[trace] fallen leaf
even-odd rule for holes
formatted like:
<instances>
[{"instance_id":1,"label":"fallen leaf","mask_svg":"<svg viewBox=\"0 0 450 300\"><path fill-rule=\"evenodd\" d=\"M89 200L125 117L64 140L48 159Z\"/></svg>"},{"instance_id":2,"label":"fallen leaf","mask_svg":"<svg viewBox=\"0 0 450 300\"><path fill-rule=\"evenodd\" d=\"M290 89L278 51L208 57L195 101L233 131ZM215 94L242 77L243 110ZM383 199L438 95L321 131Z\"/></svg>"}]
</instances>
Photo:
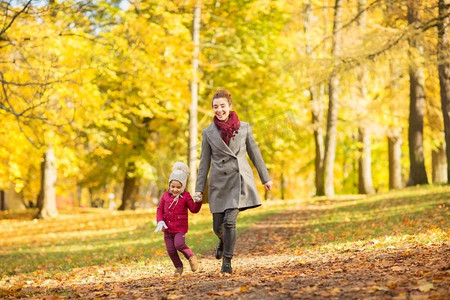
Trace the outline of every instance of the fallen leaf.
<instances>
[{"instance_id":1,"label":"fallen leaf","mask_svg":"<svg viewBox=\"0 0 450 300\"><path fill-rule=\"evenodd\" d=\"M127 292L127 291L120 287L121 286L115 285L112 291L118 294L126 294Z\"/></svg>"},{"instance_id":2,"label":"fallen leaf","mask_svg":"<svg viewBox=\"0 0 450 300\"><path fill-rule=\"evenodd\" d=\"M331 294L335 295L340 293L342 291L338 288L336 287L331 290Z\"/></svg>"},{"instance_id":3,"label":"fallen leaf","mask_svg":"<svg viewBox=\"0 0 450 300\"><path fill-rule=\"evenodd\" d=\"M428 292L432 289L434 289L434 287L432 283L426 283L424 284L423 284L419 286L418 285L418 289L422 292Z\"/></svg>"},{"instance_id":4,"label":"fallen leaf","mask_svg":"<svg viewBox=\"0 0 450 300\"><path fill-rule=\"evenodd\" d=\"M241 286L240 288L240 292L245 292L250 288L247 286Z\"/></svg>"},{"instance_id":5,"label":"fallen leaf","mask_svg":"<svg viewBox=\"0 0 450 300\"><path fill-rule=\"evenodd\" d=\"M388 281L386 284L387 287L391 289L395 289L397 286L397 282L393 281Z\"/></svg>"}]
</instances>

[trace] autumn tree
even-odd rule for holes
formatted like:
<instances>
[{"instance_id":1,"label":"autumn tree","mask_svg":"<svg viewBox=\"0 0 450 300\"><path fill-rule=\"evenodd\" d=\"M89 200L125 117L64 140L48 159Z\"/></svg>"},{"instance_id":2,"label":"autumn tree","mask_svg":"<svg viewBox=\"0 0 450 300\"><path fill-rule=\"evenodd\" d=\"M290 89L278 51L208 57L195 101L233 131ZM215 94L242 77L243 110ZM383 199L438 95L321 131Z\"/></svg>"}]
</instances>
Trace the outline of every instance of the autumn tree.
<instances>
[{"instance_id":1,"label":"autumn tree","mask_svg":"<svg viewBox=\"0 0 450 300\"><path fill-rule=\"evenodd\" d=\"M37 202L40 209L37 217L56 216L54 191L45 192L44 188L54 186L56 176L54 168L66 176L77 174L78 166L74 155L77 125L86 117L80 109L87 103L95 103L95 89L89 81L94 73L93 58L96 54L91 52L94 44L93 32L105 25L98 17L96 4L89 1L80 1L59 3L55 1L49 1L47 5L38 4L33 7L33 1L26 1L23 6L11 6L2 2L6 26L3 32L5 51L3 82L3 98L7 104L5 111L16 120L17 131L29 140L29 145L21 144L23 155L32 152L43 159L26 159L37 166L26 168L32 172L23 172L19 177L24 184L23 188L29 194L33 189L33 185L37 185L41 188ZM35 172L40 170L42 180L35 180ZM47 166L40 168L41 161ZM48 170L50 178L46 178ZM58 160L62 155L64 159Z\"/></svg>"},{"instance_id":2,"label":"autumn tree","mask_svg":"<svg viewBox=\"0 0 450 300\"><path fill-rule=\"evenodd\" d=\"M184 6L176 7L156 1L143 1L130 6L121 16L123 22L101 33L102 47L106 52L100 58L105 68L99 68L95 82L100 91L102 101L98 105L102 111L97 118L87 123L84 142L91 151L86 157L91 163L85 165L85 175L81 182L83 186L99 189L108 184L120 184L122 188L120 209L133 209L138 189L143 179L150 180L158 176L163 178L164 172L174 159L186 160L187 140L183 127L188 127L188 84L186 84L192 52L188 19L192 16Z\"/></svg>"},{"instance_id":3,"label":"autumn tree","mask_svg":"<svg viewBox=\"0 0 450 300\"><path fill-rule=\"evenodd\" d=\"M1 31L2 48L6 49L3 62L4 70L0 75L2 83L2 99L0 107L16 120L17 129L27 138L29 145L34 147L36 152L44 154L44 166L41 170L41 186L40 197L37 202L39 209L37 216L42 218L53 217L57 215L55 195L56 166L53 147L49 146L51 142L45 136L49 129L57 122L54 113L65 111L64 104L51 94L55 86L66 80L64 72L60 71L57 58L52 50L58 51L56 47L49 49L53 44L56 35L53 27L40 32L36 27L37 23L36 19L46 20L53 16L52 9L48 7L32 7L32 1L28 1L22 6L15 6L10 2L1 4L4 14L3 27ZM21 174L19 178L22 182L26 181L29 174ZM44 52L42 46L46 41L48 49Z\"/></svg>"}]
</instances>

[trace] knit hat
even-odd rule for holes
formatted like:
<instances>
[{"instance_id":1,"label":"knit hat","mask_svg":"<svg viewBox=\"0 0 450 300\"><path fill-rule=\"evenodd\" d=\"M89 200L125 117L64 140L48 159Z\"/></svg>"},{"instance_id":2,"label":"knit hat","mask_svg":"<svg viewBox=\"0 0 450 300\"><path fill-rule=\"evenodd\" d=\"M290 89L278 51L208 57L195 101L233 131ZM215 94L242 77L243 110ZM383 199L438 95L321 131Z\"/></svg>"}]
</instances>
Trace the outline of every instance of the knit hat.
<instances>
[{"instance_id":1,"label":"knit hat","mask_svg":"<svg viewBox=\"0 0 450 300\"><path fill-rule=\"evenodd\" d=\"M183 193L186 187L187 181L189 174L189 168L185 163L181 162L175 162L172 169L172 172L169 178L169 186L171 181L175 180L181 183L182 185L182 191Z\"/></svg>"}]
</instances>

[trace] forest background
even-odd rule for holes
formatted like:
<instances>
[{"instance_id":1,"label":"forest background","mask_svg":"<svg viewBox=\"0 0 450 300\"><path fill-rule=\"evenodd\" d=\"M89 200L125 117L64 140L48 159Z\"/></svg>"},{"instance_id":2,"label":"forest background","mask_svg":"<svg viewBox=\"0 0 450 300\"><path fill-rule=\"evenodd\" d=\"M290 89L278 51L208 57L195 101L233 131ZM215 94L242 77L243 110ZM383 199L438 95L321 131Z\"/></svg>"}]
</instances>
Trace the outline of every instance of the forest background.
<instances>
[{"instance_id":1,"label":"forest background","mask_svg":"<svg viewBox=\"0 0 450 300\"><path fill-rule=\"evenodd\" d=\"M211 97L218 88L229 89L233 96L233 107L242 120L250 123L275 185L273 191L263 197L284 199L315 195L354 194L371 194L416 184L448 183L450 151L444 146L450 143L450 48L448 44L450 2L446 0L424 1L368 0L348 1L230 0L226 1L210 0L50 1L2 1L0 5L0 119L0 209L39 208L38 218L57 216L59 206L98 206L125 209L154 206L166 184L173 162L179 160L189 162L191 170L189 190L194 191L195 171L200 153L200 133L212 120Z\"/></svg>"}]
</instances>

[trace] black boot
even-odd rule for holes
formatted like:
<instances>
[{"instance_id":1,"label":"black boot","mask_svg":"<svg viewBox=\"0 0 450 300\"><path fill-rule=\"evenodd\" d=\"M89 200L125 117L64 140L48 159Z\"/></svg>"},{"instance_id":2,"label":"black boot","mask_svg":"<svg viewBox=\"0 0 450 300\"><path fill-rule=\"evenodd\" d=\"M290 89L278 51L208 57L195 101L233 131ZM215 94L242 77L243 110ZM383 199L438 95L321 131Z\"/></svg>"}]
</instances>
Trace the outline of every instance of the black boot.
<instances>
[{"instance_id":1,"label":"black boot","mask_svg":"<svg viewBox=\"0 0 450 300\"><path fill-rule=\"evenodd\" d=\"M221 259L223 256L223 243L224 242L220 241L216 248L215 255L216 259Z\"/></svg>"},{"instance_id":2,"label":"black boot","mask_svg":"<svg viewBox=\"0 0 450 300\"><path fill-rule=\"evenodd\" d=\"M221 273L225 273L232 274L231 258L224 257L222 263Z\"/></svg>"}]
</instances>

